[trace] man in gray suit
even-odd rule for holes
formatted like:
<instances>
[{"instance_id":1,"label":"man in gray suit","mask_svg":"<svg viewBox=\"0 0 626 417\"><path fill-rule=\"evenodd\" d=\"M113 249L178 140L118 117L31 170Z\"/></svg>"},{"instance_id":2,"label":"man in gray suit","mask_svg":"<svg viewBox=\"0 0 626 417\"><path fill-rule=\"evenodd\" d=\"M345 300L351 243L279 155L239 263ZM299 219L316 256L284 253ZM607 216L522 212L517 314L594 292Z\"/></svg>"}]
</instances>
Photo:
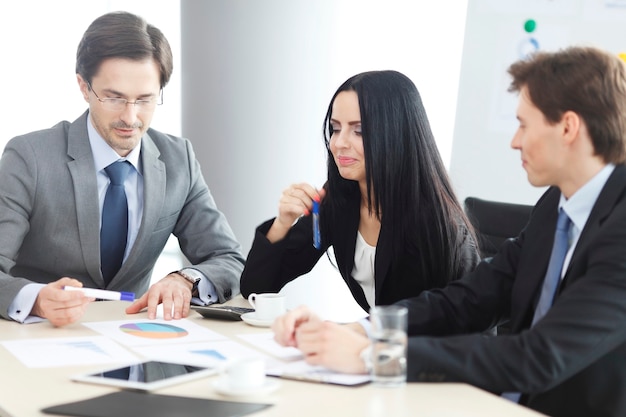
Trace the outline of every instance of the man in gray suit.
<instances>
[{"instance_id":1,"label":"man in gray suit","mask_svg":"<svg viewBox=\"0 0 626 417\"><path fill-rule=\"evenodd\" d=\"M86 287L133 292L142 296L126 309L126 313L136 313L147 307L149 318L155 318L157 304L163 303L164 319L187 317L190 303L204 304L226 301L239 292L239 279L244 263L240 246L224 216L217 208L203 177L190 142L149 128L156 106L162 103L162 90L169 80L173 67L170 46L161 31L131 13L117 12L102 15L90 25L78 47L76 67L78 85L90 108L72 123L64 121L49 129L13 138L6 146L0 162L0 316L21 322L47 319L57 327L79 320L92 299L78 291L63 291L64 286ZM171 233L177 237L182 251L193 266L169 274L149 288L153 268ZM124 166L125 176L118 184L108 166ZM123 206L120 216L111 215Z\"/></svg>"}]
</instances>

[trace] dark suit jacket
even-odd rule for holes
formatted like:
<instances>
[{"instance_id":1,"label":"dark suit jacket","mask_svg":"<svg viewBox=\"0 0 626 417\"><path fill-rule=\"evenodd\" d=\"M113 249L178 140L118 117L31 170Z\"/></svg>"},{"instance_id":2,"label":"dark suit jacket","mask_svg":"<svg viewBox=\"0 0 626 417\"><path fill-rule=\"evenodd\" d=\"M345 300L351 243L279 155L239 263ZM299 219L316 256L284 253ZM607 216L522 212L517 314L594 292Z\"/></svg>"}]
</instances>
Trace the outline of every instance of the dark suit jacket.
<instances>
[{"instance_id":1,"label":"dark suit jacket","mask_svg":"<svg viewBox=\"0 0 626 417\"><path fill-rule=\"evenodd\" d=\"M538 202L527 226L518 238L507 241L490 263L484 261L471 273L442 290L436 290L402 302L410 309L409 330L411 335L458 335L449 337L413 337L409 338L408 378L412 381L463 381L496 393L511 391L525 393L521 402L547 415L574 417L626 416L626 167L619 165L608 179L595 204L580 237L551 309L533 328L529 329L551 252L556 221L560 190L550 188ZM497 337L462 333L477 332L489 327L495 319L509 317L511 325L511 334Z\"/></svg>"},{"instance_id":2,"label":"dark suit jacket","mask_svg":"<svg viewBox=\"0 0 626 417\"><path fill-rule=\"evenodd\" d=\"M291 229L284 239L273 244L267 240L266 235L274 219L267 221L258 227L240 281L242 295L246 297L253 292L277 292L286 284L299 276L309 272L328 248L333 246L338 269L358 304L367 312L370 308L360 285L351 275L354 265L355 246L360 216L359 199L353 199L345 211L340 213L334 225L324 225L322 232L322 247L319 251L312 246L312 223L311 216L302 217ZM375 264L375 285L376 303L381 305L390 304L405 298L415 296L426 289L445 286L449 280L459 278L474 268L480 258L475 243L469 236L464 241L464 256L457 268L457 274L451 277L431 276L422 279L418 279L422 273L422 258L407 255L392 266L391 242L389 236L383 228L380 233L376 251Z\"/></svg>"},{"instance_id":3,"label":"dark suit jacket","mask_svg":"<svg viewBox=\"0 0 626 417\"><path fill-rule=\"evenodd\" d=\"M85 113L72 123L62 122L52 128L13 138L6 146L0 162L0 317L8 318L7 308L19 291L30 282L48 283L65 276L76 278L87 287L105 288L100 268L100 218L95 167L87 131L88 117ZM106 288L113 290L134 292L141 295L147 290L154 265L170 235L175 234L187 259L215 285L221 303L239 292L238 280L244 262L239 245L223 214L218 210L203 177L189 141L149 129L143 137L140 159L144 182L144 206L141 224L133 247L121 268Z\"/></svg>"}]
</instances>

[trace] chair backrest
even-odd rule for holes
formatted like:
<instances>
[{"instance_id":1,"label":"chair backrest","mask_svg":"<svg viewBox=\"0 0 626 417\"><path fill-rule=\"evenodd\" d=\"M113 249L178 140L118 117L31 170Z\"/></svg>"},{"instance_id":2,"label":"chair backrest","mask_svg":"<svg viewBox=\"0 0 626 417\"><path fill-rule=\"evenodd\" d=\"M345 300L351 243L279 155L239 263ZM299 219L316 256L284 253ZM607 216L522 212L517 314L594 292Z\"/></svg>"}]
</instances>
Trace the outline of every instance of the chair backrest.
<instances>
[{"instance_id":1,"label":"chair backrest","mask_svg":"<svg viewBox=\"0 0 626 417\"><path fill-rule=\"evenodd\" d=\"M482 258L493 256L497 252L504 241L509 238L516 237L522 230L528 222L533 206L485 200L474 197L467 197L464 202L466 214L474 228L478 237L478 243Z\"/></svg>"}]
</instances>

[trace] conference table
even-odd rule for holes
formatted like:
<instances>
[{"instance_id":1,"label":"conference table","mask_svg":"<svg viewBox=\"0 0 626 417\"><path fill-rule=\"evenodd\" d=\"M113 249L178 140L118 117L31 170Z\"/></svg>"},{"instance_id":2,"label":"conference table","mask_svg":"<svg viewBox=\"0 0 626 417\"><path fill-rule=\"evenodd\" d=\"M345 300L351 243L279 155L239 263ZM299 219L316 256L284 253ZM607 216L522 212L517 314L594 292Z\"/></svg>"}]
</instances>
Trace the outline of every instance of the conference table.
<instances>
[{"instance_id":1,"label":"conference table","mask_svg":"<svg viewBox=\"0 0 626 417\"><path fill-rule=\"evenodd\" d=\"M356 386L345 386L290 380L280 378L280 386L276 391L260 396L230 398L223 396L214 390L211 380L220 376L214 375L157 390L157 394L222 400L272 404L272 406L249 415L253 417L294 416L302 417L315 416L365 416L369 417L388 416L433 416L518 417L543 415L470 385L458 383L408 383L402 388L383 388L368 384ZM47 321L26 325L0 319L0 417L26 417L50 415L40 412L42 408L69 402L82 400L114 392L117 388L71 381L69 376L103 368L102 365L48 367L28 367L1 343L6 341L94 336L99 334L83 323L107 321L147 319L147 312L127 316L123 309L128 305L120 301L104 301L91 303L80 322L56 329ZM269 328L253 327L241 321L228 321L208 319L192 310L187 320L233 339L237 339L238 335L269 332ZM228 303L243 306L248 303L239 296ZM236 341L246 344L244 339Z\"/></svg>"}]
</instances>

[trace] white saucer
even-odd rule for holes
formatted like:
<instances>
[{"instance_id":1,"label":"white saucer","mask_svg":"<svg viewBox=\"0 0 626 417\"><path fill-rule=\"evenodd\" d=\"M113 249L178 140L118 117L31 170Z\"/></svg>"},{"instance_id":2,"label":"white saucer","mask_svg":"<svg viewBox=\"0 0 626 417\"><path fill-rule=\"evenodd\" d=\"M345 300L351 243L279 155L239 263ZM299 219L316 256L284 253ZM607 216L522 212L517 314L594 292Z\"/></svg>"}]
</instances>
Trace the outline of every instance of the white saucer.
<instances>
[{"instance_id":1,"label":"white saucer","mask_svg":"<svg viewBox=\"0 0 626 417\"><path fill-rule=\"evenodd\" d=\"M254 388L241 388L231 387L227 379L223 377L214 380L212 384L215 390L220 394L233 397L244 396L252 396L266 394L270 393L276 390L280 385L279 381L272 378L267 378L263 386Z\"/></svg>"},{"instance_id":2,"label":"white saucer","mask_svg":"<svg viewBox=\"0 0 626 417\"><path fill-rule=\"evenodd\" d=\"M270 320L265 320L257 319L256 316L255 312L249 312L241 315L241 319L248 324L253 326L262 327L270 327L274 321Z\"/></svg>"}]
</instances>

